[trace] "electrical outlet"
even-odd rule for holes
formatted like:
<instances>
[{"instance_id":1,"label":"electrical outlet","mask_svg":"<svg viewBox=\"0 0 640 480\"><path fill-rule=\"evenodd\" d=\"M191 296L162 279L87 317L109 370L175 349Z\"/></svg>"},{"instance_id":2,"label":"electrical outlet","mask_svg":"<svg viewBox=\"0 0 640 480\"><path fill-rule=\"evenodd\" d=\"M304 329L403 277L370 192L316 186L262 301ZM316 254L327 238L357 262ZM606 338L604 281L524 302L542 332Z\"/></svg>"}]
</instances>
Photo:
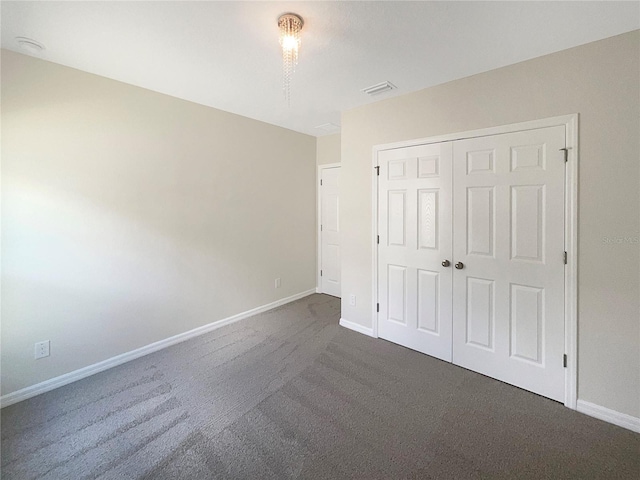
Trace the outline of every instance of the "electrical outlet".
<instances>
[{"instance_id":1,"label":"electrical outlet","mask_svg":"<svg viewBox=\"0 0 640 480\"><path fill-rule=\"evenodd\" d=\"M48 357L50 354L50 342L51 341L47 340L45 341L39 342L35 344L35 356L34 354L35 359L39 359L41 358Z\"/></svg>"},{"instance_id":2,"label":"electrical outlet","mask_svg":"<svg viewBox=\"0 0 640 480\"><path fill-rule=\"evenodd\" d=\"M356 306L356 296L354 294L350 294L349 298L349 302L350 306Z\"/></svg>"},{"instance_id":3,"label":"electrical outlet","mask_svg":"<svg viewBox=\"0 0 640 480\"><path fill-rule=\"evenodd\" d=\"M275 281L275 288L280 288L281 286L281 280L280 278L276 278Z\"/></svg>"}]
</instances>

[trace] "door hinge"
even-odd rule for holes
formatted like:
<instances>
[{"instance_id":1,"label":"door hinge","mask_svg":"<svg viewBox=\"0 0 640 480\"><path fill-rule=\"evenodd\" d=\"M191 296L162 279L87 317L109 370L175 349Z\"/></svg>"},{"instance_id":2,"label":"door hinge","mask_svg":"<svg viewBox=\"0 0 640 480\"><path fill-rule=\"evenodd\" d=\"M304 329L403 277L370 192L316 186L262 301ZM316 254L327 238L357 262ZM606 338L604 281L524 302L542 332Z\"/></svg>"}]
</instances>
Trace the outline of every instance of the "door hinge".
<instances>
[{"instance_id":1,"label":"door hinge","mask_svg":"<svg viewBox=\"0 0 640 480\"><path fill-rule=\"evenodd\" d=\"M320 276L323 276L323 272L322 269L320 272Z\"/></svg>"},{"instance_id":2,"label":"door hinge","mask_svg":"<svg viewBox=\"0 0 640 480\"><path fill-rule=\"evenodd\" d=\"M568 359L566 354L564 354L563 357L563 367L565 368L567 367Z\"/></svg>"},{"instance_id":3,"label":"door hinge","mask_svg":"<svg viewBox=\"0 0 640 480\"><path fill-rule=\"evenodd\" d=\"M323 226L321 223L321 225L320 228L321 226L320 231L323 231Z\"/></svg>"},{"instance_id":4,"label":"door hinge","mask_svg":"<svg viewBox=\"0 0 640 480\"><path fill-rule=\"evenodd\" d=\"M565 163L568 162L568 148L561 148L560 151L562 151L564 153L564 157Z\"/></svg>"},{"instance_id":5,"label":"door hinge","mask_svg":"<svg viewBox=\"0 0 640 480\"><path fill-rule=\"evenodd\" d=\"M568 262L568 256L566 250L564 253L564 264L566 265Z\"/></svg>"},{"instance_id":6,"label":"door hinge","mask_svg":"<svg viewBox=\"0 0 640 480\"><path fill-rule=\"evenodd\" d=\"M379 166L375 166L377 167L373 167L376 169L377 173L378 177L380 173L380 168Z\"/></svg>"},{"instance_id":7,"label":"door hinge","mask_svg":"<svg viewBox=\"0 0 640 480\"><path fill-rule=\"evenodd\" d=\"M377 236L377 244L381 243L380 242L380 238L378 234Z\"/></svg>"},{"instance_id":8,"label":"door hinge","mask_svg":"<svg viewBox=\"0 0 640 480\"><path fill-rule=\"evenodd\" d=\"M378 302L377 304L377 312L381 311L380 310L380 306Z\"/></svg>"},{"instance_id":9,"label":"door hinge","mask_svg":"<svg viewBox=\"0 0 640 480\"><path fill-rule=\"evenodd\" d=\"M321 178L320 183L321 187L323 185L323 181Z\"/></svg>"}]
</instances>

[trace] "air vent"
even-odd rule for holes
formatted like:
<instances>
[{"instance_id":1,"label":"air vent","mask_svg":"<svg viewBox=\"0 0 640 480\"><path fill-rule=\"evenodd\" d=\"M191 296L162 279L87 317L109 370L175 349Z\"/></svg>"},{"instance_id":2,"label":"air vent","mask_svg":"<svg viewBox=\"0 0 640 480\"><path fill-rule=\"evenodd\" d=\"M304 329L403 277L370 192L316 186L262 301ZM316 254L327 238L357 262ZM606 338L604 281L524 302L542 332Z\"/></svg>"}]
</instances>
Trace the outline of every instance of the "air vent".
<instances>
[{"instance_id":1,"label":"air vent","mask_svg":"<svg viewBox=\"0 0 640 480\"><path fill-rule=\"evenodd\" d=\"M319 125L315 127L315 128L323 131L329 133L331 133L339 131L341 127L338 125L331 123L324 123L326 124Z\"/></svg>"},{"instance_id":2,"label":"air vent","mask_svg":"<svg viewBox=\"0 0 640 480\"><path fill-rule=\"evenodd\" d=\"M25 37L15 37L16 43L24 50L30 53L35 54L42 52L46 48L42 44L32 39Z\"/></svg>"},{"instance_id":3,"label":"air vent","mask_svg":"<svg viewBox=\"0 0 640 480\"><path fill-rule=\"evenodd\" d=\"M361 91L369 95L376 95L398 88L390 82L386 81L366 88Z\"/></svg>"}]
</instances>

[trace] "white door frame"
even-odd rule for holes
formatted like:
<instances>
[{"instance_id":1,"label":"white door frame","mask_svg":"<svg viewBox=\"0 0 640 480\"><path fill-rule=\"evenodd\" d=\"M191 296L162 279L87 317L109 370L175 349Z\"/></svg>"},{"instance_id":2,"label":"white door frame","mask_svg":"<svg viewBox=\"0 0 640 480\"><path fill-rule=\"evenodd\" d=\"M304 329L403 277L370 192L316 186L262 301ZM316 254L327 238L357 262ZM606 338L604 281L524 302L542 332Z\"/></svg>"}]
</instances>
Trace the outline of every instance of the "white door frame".
<instances>
[{"instance_id":1,"label":"white door frame","mask_svg":"<svg viewBox=\"0 0 640 480\"><path fill-rule=\"evenodd\" d=\"M578 294L577 290L578 226L578 114L571 114L519 123L438 136L373 146L372 193L372 230L371 241L373 255L372 268L372 299L372 315L373 337L378 337L378 316L377 312L378 296L378 253L377 249L378 221L378 183L377 179L378 155L380 151L419 145L509 133L556 126L565 126L567 151L568 151L565 186L565 250L567 254L567 264L565 268L565 352L567 356L567 367L565 371L565 394L564 405L574 411L577 407L577 302Z\"/></svg>"},{"instance_id":2,"label":"white door frame","mask_svg":"<svg viewBox=\"0 0 640 480\"><path fill-rule=\"evenodd\" d=\"M322 177L322 169L341 168L341 163L333 163L317 165L316 197L317 209L317 256L316 289L316 293L323 293L322 288L322 281L320 273L322 266L321 221L322 221L321 192L320 184Z\"/></svg>"}]
</instances>

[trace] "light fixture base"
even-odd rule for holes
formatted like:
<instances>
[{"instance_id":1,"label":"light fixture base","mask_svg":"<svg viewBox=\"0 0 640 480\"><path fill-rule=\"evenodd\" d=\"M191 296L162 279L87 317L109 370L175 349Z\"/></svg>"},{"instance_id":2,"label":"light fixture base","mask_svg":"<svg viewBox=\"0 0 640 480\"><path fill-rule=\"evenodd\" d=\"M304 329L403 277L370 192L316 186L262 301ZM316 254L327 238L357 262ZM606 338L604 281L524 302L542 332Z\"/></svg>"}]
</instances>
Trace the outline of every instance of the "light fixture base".
<instances>
[{"instance_id":1,"label":"light fixture base","mask_svg":"<svg viewBox=\"0 0 640 480\"><path fill-rule=\"evenodd\" d=\"M286 13L281 15L278 19L278 27L281 27L287 23L285 22L290 22L293 24L297 23L299 24L299 28L300 30L304 26L304 22L302 18L296 14L292 13Z\"/></svg>"}]
</instances>

